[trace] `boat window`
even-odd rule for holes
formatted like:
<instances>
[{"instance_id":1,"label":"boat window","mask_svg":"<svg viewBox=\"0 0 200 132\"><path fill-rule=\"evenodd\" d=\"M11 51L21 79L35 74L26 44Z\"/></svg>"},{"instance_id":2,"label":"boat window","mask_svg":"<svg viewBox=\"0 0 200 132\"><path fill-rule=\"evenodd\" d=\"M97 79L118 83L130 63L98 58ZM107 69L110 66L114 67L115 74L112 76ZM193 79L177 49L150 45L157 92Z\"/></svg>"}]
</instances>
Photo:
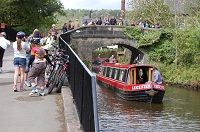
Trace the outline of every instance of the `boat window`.
<instances>
[{"instance_id":1,"label":"boat window","mask_svg":"<svg viewBox=\"0 0 200 132\"><path fill-rule=\"evenodd\" d=\"M120 74L119 69L116 69L114 74L114 78L115 80L119 80L119 72Z\"/></svg>"},{"instance_id":2,"label":"boat window","mask_svg":"<svg viewBox=\"0 0 200 132\"><path fill-rule=\"evenodd\" d=\"M128 72L127 75L127 80L126 81L129 86L130 84L130 77L131 79L130 74L130 70L126 71Z\"/></svg>"},{"instance_id":3,"label":"boat window","mask_svg":"<svg viewBox=\"0 0 200 132\"><path fill-rule=\"evenodd\" d=\"M143 84L147 82L148 82L149 78L148 80L148 68L146 67L140 67L142 68L137 68L136 73L137 84Z\"/></svg>"},{"instance_id":4,"label":"boat window","mask_svg":"<svg viewBox=\"0 0 200 132\"><path fill-rule=\"evenodd\" d=\"M104 76L108 75L107 74L107 69L108 71L107 67L105 67L105 71Z\"/></svg>"},{"instance_id":5,"label":"boat window","mask_svg":"<svg viewBox=\"0 0 200 132\"><path fill-rule=\"evenodd\" d=\"M106 67L102 67L102 75L105 76L106 71Z\"/></svg>"},{"instance_id":6,"label":"boat window","mask_svg":"<svg viewBox=\"0 0 200 132\"><path fill-rule=\"evenodd\" d=\"M114 75L115 75L116 68L113 68L111 78L114 79Z\"/></svg>"},{"instance_id":7,"label":"boat window","mask_svg":"<svg viewBox=\"0 0 200 132\"><path fill-rule=\"evenodd\" d=\"M104 67L100 67L100 73L103 77L104 73L103 75L104 71Z\"/></svg>"},{"instance_id":8,"label":"boat window","mask_svg":"<svg viewBox=\"0 0 200 132\"><path fill-rule=\"evenodd\" d=\"M110 68L109 78L110 77L111 79L113 68Z\"/></svg>"},{"instance_id":9,"label":"boat window","mask_svg":"<svg viewBox=\"0 0 200 132\"><path fill-rule=\"evenodd\" d=\"M151 74L150 79L152 82L154 80L154 76L153 69L150 70L150 76Z\"/></svg>"},{"instance_id":10,"label":"boat window","mask_svg":"<svg viewBox=\"0 0 200 132\"><path fill-rule=\"evenodd\" d=\"M110 69L110 67L107 67L106 77L109 77Z\"/></svg>"},{"instance_id":11,"label":"boat window","mask_svg":"<svg viewBox=\"0 0 200 132\"><path fill-rule=\"evenodd\" d=\"M121 69L120 72L119 81L125 82L126 76L126 70Z\"/></svg>"},{"instance_id":12,"label":"boat window","mask_svg":"<svg viewBox=\"0 0 200 132\"><path fill-rule=\"evenodd\" d=\"M124 74L122 80L124 82L126 81L126 77L127 73L126 75L127 71L128 70L124 70Z\"/></svg>"},{"instance_id":13,"label":"boat window","mask_svg":"<svg viewBox=\"0 0 200 132\"><path fill-rule=\"evenodd\" d=\"M135 75L134 76L135 72L133 69L132 72L131 79L132 77L131 82L133 85L134 83L134 81L135 77L134 79Z\"/></svg>"}]
</instances>

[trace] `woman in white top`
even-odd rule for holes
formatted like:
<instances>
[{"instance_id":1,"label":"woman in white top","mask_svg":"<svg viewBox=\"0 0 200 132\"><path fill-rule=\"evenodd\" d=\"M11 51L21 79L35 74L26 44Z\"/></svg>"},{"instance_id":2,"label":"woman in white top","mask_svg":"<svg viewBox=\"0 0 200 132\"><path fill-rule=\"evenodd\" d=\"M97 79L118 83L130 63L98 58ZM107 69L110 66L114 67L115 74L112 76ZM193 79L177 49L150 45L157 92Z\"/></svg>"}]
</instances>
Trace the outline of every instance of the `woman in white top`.
<instances>
[{"instance_id":1,"label":"woman in white top","mask_svg":"<svg viewBox=\"0 0 200 132\"><path fill-rule=\"evenodd\" d=\"M17 92L17 84L18 76L20 73L20 91L23 91L24 90L23 86L24 80L24 76L26 64L26 52L29 52L30 51L30 47L28 43L26 42L25 41L25 33L20 31L21 32L18 32L16 36L16 40L13 44L14 52L14 63L13 61L15 69L14 78L14 88L13 86L14 92Z\"/></svg>"},{"instance_id":2,"label":"woman in white top","mask_svg":"<svg viewBox=\"0 0 200 132\"><path fill-rule=\"evenodd\" d=\"M10 45L10 40L9 42L6 38L5 40L6 34L5 32L1 32L0 35L0 73L2 73L3 59L4 53L7 48L8 45Z\"/></svg>"}]
</instances>

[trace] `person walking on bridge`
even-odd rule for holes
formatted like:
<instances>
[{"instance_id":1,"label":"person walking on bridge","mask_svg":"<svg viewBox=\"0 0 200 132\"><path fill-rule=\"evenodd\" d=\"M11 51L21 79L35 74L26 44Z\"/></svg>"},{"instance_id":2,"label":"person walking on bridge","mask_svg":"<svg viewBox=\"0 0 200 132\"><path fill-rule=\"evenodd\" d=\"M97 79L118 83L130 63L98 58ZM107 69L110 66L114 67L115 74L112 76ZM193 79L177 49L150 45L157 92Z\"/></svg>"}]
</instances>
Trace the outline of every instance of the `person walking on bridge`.
<instances>
[{"instance_id":1,"label":"person walking on bridge","mask_svg":"<svg viewBox=\"0 0 200 132\"><path fill-rule=\"evenodd\" d=\"M57 32L56 26L57 25L53 24L51 30L50 28L49 32L54 38L54 40L57 40L58 30Z\"/></svg>"},{"instance_id":2,"label":"person walking on bridge","mask_svg":"<svg viewBox=\"0 0 200 132\"><path fill-rule=\"evenodd\" d=\"M9 41L4 37L6 37L6 33L5 32L1 32L0 35L0 75L2 73L3 59L4 53L7 48L8 45L10 45L10 41Z\"/></svg>"},{"instance_id":3,"label":"person walking on bridge","mask_svg":"<svg viewBox=\"0 0 200 132\"><path fill-rule=\"evenodd\" d=\"M101 17L99 17L96 23L96 25L102 25L102 22Z\"/></svg>"},{"instance_id":4,"label":"person walking on bridge","mask_svg":"<svg viewBox=\"0 0 200 132\"><path fill-rule=\"evenodd\" d=\"M79 28L80 27L79 20L77 18L76 21L74 23L74 29Z\"/></svg>"}]
</instances>

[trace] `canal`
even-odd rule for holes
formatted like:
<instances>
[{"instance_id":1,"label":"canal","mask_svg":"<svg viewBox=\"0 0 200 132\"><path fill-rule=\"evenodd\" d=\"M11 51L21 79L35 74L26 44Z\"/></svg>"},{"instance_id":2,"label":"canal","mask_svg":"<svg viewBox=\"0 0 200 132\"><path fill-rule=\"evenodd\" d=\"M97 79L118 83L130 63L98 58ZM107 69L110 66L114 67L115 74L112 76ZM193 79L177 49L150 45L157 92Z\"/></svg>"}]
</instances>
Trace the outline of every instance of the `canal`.
<instances>
[{"instance_id":1,"label":"canal","mask_svg":"<svg viewBox=\"0 0 200 132\"><path fill-rule=\"evenodd\" d=\"M99 117L99 127L101 132L145 132L149 131L154 132L200 132L200 91L189 90L185 89L167 86L165 96L162 104L154 104L139 102L125 101L120 98L114 94L114 92L102 86L97 85Z\"/></svg>"}]
</instances>

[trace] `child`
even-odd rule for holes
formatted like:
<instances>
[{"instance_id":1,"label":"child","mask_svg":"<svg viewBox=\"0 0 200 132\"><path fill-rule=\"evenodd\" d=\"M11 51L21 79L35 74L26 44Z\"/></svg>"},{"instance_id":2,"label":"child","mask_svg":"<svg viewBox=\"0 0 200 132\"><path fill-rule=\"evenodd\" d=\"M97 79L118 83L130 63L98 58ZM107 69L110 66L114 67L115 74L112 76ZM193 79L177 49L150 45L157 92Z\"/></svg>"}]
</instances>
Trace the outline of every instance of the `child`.
<instances>
[{"instance_id":1,"label":"child","mask_svg":"<svg viewBox=\"0 0 200 132\"><path fill-rule=\"evenodd\" d=\"M37 85L40 86L41 90L40 89L39 95L44 96L45 94L44 90L45 82L45 72L46 64L46 60L52 65L53 65L50 60L45 50L41 47L40 43L40 39L39 38L35 38L34 37L33 42L35 45L31 50L31 54L28 66L30 66L32 63L32 67L28 75L28 81L31 83L32 87L32 92L28 95L33 95L33 94L38 92L38 90L36 88ZM36 86L35 80L37 77L37 84Z\"/></svg>"}]
</instances>

